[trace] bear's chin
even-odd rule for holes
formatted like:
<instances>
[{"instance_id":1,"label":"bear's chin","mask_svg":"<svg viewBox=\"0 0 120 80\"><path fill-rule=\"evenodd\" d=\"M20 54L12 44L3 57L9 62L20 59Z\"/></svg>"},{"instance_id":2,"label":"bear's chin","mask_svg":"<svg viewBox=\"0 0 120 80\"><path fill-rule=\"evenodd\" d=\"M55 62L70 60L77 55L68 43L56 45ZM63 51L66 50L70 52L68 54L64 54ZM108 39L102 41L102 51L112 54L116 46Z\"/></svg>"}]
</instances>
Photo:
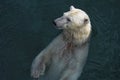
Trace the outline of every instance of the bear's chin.
<instances>
[{"instance_id":1,"label":"bear's chin","mask_svg":"<svg viewBox=\"0 0 120 80\"><path fill-rule=\"evenodd\" d=\"M57 29L61 30L64 29L60 26L55 26L57 25L53 26Z\"/></svg>"},{"instance_id":2,"label":"bear's chin","mask_svg":"<svg viewBox=\"0 0 120 80\"><path fill-rule=\"evenodd\" d=\"M57 27L56 29L62 30L64 28Z\"/></svg>"},{"instance_id":3,"label":"bear's chin","mask_svg":"<svg viewBox=\"0 0 120 80\"><path fill-rule=\"evenodd\" d=\"M57 29L64 29L60 26L58 26L54 24L54 27Z\"/></svg>"}]
</instances>

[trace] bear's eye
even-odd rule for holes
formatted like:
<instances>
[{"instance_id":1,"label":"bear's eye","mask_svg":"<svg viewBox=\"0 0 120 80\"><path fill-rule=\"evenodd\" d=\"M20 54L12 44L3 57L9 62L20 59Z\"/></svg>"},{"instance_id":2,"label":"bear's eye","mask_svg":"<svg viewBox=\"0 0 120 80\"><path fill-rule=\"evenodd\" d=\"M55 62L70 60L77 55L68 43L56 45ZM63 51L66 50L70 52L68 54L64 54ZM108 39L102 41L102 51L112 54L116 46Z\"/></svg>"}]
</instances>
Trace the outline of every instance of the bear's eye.
<instances>
[{"instance_id":1,"label":"bear's eye","mask_svg":"<svg viewBox=\"0 0 120 80\"><path fill-rule=\"evenodd\" d=\"M87 23L88 21L88 19L86 17L84 20L84 23Z\"/></svg>"},{"instance_id":2,"label":"bear's eye","mask_svg":"<svg viewBox=\"0 0 120 80\"><path fill-rule=\"evenodd\" d=\"M67 18L67 21L70 22L71 21L70 18Z\"/></svg>"}]
</instances>

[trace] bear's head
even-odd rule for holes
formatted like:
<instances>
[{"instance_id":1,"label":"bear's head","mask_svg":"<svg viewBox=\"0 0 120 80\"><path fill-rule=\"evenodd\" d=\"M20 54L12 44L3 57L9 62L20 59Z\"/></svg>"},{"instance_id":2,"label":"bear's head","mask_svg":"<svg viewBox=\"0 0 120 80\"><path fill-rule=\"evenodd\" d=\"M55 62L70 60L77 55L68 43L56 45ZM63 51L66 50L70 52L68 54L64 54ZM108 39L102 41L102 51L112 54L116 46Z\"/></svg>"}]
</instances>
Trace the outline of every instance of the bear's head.
<instances>
[{"instance_id":1,"label":"bear's head","mask_svg":"<svg viewBox=\"0 0 120 80\"><path fill-rule=\"evenodd\" d=\"M54 23L58 29L71 29L69 30L79 29L86 26L86 25L90 25L90 21L89 17L83 10L75 8L76 7L72 6L70 7L70 11L64 13L63 16L54 20Z\"/></svg>"}]
</instances>

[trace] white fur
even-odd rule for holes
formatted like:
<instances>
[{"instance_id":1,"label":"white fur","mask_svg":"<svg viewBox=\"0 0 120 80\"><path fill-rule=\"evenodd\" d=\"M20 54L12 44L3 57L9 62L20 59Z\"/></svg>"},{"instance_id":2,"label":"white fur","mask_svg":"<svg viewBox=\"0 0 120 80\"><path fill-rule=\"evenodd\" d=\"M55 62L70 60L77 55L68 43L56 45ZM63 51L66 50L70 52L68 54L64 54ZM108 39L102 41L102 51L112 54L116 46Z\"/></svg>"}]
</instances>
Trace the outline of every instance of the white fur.
<instances>
[{"instance_id":1,"label":"white fur","mask_svg":"<svg viewBox=\"0 0 120 80\"><path fill-rule=\"evenodd\" d=\"M63 29L63 32L56 38L39 54L38 55L35 59L32 64L31 72L31 76L35 78L39 78L41 80L77 80L81 73L83 69L88 53L88 47L89 43L87 41L90 35L91 29L90 19L89 18L87 14L83 11L79 9L77 9L72 6L71 6L69 11L65 13L64 14L62 17L56 19L55 22L57 26L57 28L62 29ZM88 23L87 21L85 24L84 19L88 19ZM70 18L70 22L66 19L69 18Z\"/></svg>"}]
</instances>

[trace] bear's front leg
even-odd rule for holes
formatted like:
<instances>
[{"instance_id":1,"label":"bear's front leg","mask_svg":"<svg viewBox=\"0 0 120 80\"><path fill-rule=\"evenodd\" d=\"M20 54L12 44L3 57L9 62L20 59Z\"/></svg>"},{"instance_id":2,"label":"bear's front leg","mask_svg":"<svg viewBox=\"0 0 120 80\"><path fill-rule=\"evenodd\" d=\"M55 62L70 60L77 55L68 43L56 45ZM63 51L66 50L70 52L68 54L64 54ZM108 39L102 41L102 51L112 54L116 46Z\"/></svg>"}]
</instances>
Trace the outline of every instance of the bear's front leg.
<instances>
[{"instance_id":1,"label":"bear's front leg","mask_svg":"<svg viewBox=\"0 0 120 80\"><path fill-rule=\"evenodd\" d=\"M32 64L31 71L31 76L34 78L39 78L41 76L39 75L44 75L44 74L46 67L48 64L50 60L50 53L45 50L43 50L34 60Z\"/></svg>"},{"instance_id":2,"label":"bear's front leg","mask_svg":"<svg viewBox=\"0 0 120 80\"><path fill-rule=\"evenodd\" d=\"M39 78L40 75L44 75L46 65L45 64L43 60L42 59L38 61L35 60L32 64L31 72L31 76L34 78Z\"/></svg>"},{"instance_id":3,"label":"bear's front leg","mask_svg":"<svg viewBox=\"0 0 120 80\"><path fill-rule=\"evenodd\" d=\"M34 60L32 64L31 71L31 76L34 78L38 78L41 76L39 75L44 75L45 73L46 67L50 65L52 61L53 54L54 54L59 50L57 49L61 49L61 45L65 44L64 43L63 40L62 35L60 35L52 41L42 52L38 54L36 58Z\"/></svg>"}]
</instances>

